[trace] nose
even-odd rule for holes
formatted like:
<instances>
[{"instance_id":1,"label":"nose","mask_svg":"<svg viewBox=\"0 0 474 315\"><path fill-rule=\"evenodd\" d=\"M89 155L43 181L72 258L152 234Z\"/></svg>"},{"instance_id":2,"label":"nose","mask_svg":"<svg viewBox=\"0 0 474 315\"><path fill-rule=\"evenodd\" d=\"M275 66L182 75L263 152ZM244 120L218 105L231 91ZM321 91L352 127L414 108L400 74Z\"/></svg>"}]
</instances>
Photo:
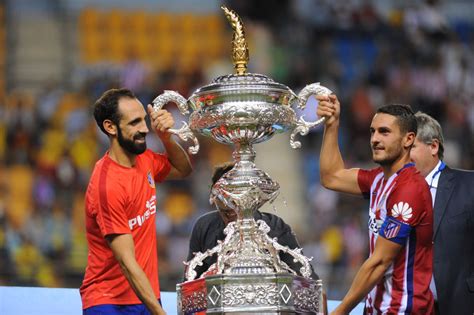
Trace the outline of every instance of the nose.
<instances>
[{"instance_id":1,"label":"nose","mask_svg":"<svg viewBox=\"0 0 474 315\"><path fill-rule=\"evenodd\" d=\"M143 122L140 126L139 132L141 133L145 133L145 134L149 132L149 129L146 123L147 122Z\"/></svg>"},{"instance_id":2,"label":"nose","mask_svg":"<svg viewBox=\"0 0 474 315\"><path fill-rule=\"evenodd\" d=\"M378 136L377 132L373 132L371 135L370 142L373 146L379 143L380 141L378 140Z\"/></svg>"},{"instance_id":3,"label":"nose","mask_svg":"<svg viewBox=\"0 0 474 315\"><path fill-rule=\"evenodd\" d=\"M374 135L375 134L372 134L370 140L371 145L373 146L378 143Z\"/></svg>"}]
</instances>

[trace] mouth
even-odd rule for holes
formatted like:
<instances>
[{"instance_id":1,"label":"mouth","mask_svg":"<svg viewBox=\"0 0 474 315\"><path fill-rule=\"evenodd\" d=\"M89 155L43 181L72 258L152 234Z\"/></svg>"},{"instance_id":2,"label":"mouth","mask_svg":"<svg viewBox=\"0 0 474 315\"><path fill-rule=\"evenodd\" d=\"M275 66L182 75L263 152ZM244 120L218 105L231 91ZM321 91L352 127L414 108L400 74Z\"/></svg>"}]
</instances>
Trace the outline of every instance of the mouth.
<instances>
[{"instance_id":1,"label":"mouth","mask_svg":"<svg viewBox=\"0 0 474 315\"><path fill-rule=\"evenodd\" d=\"M140 143L145 143L145 137L138 137L140 138L135 138L134 141Z\"/></svg>"}]
</instances>

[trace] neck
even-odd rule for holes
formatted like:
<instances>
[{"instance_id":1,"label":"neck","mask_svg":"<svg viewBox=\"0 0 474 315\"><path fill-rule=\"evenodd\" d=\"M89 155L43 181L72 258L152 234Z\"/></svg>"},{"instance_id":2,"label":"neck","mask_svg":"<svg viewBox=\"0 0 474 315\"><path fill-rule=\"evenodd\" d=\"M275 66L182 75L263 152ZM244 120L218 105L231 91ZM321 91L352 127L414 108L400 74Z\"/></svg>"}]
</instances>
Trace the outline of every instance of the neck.
<instances>
[{"instance_id":1,"label":"neck","mask_svg":"<svg viewBox=\"0 0 474 315\"><path fill-rule=\"evenodd\" d=\"M120 165L124 166L125 167L133 167L135 164L137 155L135 154L130 153L124 150L123 149L118 143L112 142L108 154L111 159Z\"/></svg>"},{"instance_id":2,"label":"neck","mask_svg":"<svg viewBox=\"0 0 474 315\"><path fill-rule=\"evenodd\" d=\"M427 168L426 174L423 174L422 172L422 176L425 177L433 171L436 167L440 161L438 157L432 159L428 167Z\"/></svg>"},{"instance_id":3,"label":"neck","mask_svg":"<svg viewBox=\"0 0 474 315\"><path fill-rule=\"evenodd\" d=\"M382 169L384 174L384 178L387 179L389 178L395 173L401 169L408 163L410 163L410 160L409 155L404 155L395 161L391 164L382 166Z\"/></svg>"}]
</instances>

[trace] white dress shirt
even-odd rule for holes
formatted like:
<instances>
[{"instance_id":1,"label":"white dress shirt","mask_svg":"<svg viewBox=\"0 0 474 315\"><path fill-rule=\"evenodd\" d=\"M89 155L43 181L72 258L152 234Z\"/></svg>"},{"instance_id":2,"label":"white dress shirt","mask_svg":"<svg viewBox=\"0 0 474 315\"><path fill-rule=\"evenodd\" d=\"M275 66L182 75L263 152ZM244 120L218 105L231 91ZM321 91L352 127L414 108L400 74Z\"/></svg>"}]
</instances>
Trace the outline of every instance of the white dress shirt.
<instances>
[{"instance_id":1,"label":"white dress shirt","mask_svg":"<svg viewBox=\"0 0 474 315\"><path fill-rule=\"evenodd\" d=\"M432 170L425 178L429 186L431 195L432 197L432 204L434 208L435 199L440 175L440 174L445 165L442 161L439 161L438 163ZM430 285L430 290L432 291L435 302L437 299L437 293L435 284L434 279L434 277L432 277Z\"/></svg>"}]
</instances>

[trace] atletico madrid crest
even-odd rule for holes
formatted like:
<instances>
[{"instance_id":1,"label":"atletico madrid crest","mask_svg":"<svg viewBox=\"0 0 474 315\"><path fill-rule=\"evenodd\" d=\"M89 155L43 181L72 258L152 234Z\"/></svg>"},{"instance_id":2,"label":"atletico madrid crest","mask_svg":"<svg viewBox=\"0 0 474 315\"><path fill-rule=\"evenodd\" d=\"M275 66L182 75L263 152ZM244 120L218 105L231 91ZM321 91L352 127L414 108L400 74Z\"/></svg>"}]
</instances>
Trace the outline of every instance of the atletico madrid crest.
<instances>
[{"instance_id":1,"label":"atletico madrid crest","mask_svg":"<svg viewBox=\"0 0 474 315\"><path fill-rule=\"evenodd\" d=\"M155 188L155 183L152 175L150 171L149 171L147 175L147 179L149 184L151 188Z\"/></svg>"},{"instance_id":2,"label":"atletico madrid crest","mask_svg":"<svg viewBox=\"0 0 474 315\"><path fill-rule=\"evenodd\" d=\"M401 227L401 223L394 220L389 219L389 221L385 228L384 233L386 238L389 239L393 238L397 236L398 236Z\"/></svg>"}]
</instances>

